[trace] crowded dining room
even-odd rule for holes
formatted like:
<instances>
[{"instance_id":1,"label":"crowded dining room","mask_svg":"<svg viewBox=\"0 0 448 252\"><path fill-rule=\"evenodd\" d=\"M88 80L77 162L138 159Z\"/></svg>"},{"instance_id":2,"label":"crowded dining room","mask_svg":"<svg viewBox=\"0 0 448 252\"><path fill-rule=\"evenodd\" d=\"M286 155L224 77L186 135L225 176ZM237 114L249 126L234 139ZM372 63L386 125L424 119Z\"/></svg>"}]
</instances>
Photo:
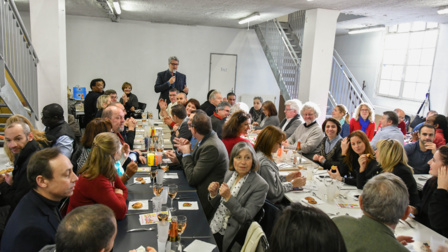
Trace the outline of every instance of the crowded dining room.
<instances>
[{"instance_id":1,"label":"crowded dining room","mask_svg":"<svg viewBox=\"0 0 448 252\"><path fill-rule=\"evenodd\" d=\"M199 0L169 2L161 0L5 0L0 2L0 66L4 67L0 81L0 206L0 251L37 251L41 252L82 251L168 252L173 251L235 252L278 251L448 251L448 92L446 88L448 81L448 4L445 0L407 1L386 0L380 4L371 1L277 0L263 2L227 0L217 3Z\"/></svg>"}]
</instances>

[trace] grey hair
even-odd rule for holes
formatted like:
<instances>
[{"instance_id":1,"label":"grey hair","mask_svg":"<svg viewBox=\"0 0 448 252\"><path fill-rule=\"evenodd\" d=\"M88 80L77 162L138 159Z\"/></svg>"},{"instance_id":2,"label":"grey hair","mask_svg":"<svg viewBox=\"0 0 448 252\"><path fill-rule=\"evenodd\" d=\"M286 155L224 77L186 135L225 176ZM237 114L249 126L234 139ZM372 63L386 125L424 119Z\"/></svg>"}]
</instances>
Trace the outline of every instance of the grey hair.
<instances>
[{"instance_id":1,"label":"grey hair","mask_svg":"<svg viewBox=\"0 0 448 252\"><path fill-rule=\"evenodd\" d=\"M229 102L225 101L223 101L219 103L216 108L216 111L221 110L223 110L226 106L229 107L229 110L231 106Z\"/></svg>"},{"instance_id":2,"label":"grey hair","mask_svg":"<svg viewBox=\"0 0 448 252\"><path fill-rule=\"evenodd\" d=\"M178 58L176 56L172 56L168 58L168 62L170 65L171 61L175 60L173 61L178 61L179 62Z\"/></svg>"},{"instance_id":3,"label":"grey hair","mask_svg":"<svg viewBox=\"0 0 448 252\"><path fill-rule=\"evenodd\" d=\"M211 93L209 98L210 100L214 100L217 94L221 94L222 93L216 90Z\"/></svg>"},{"instance_id":4,"label":"grey hair","mask_svg":"<svg viewBox=\"0 0 448 252\"><path fill-rule=\"evenodd\" d=\"M249 113L249 109L250 110L248 106L243 102L236 102L230 109L230 115L237 111L242 110L246 113Z\"/></svg>"},{"instance_id":5,"label":"grey hair","mask_svg":"<svg viewBox=\"0 0 448 252\"><path fill-rule=\"evenodd\" d=\"M21 125L23 130L24 135L27 136L28 136L31 131L29 125L27 123L20 121L16 121L18 122L14 122L7 126L6 125L6 129L8 129L14 127L16 125Z\"/></svg>"},{"instance_id":6,"label":"grey hair","mask_svg":"<svg viewBox=\"0 0 448 252\"><path fill-rule=\"evenodd\" d=\"M321 111L317 104L309 101L304 104L303 105L300 111L301 116L303 117L303 114L305 110L310 110L310 109L314 111L315 113L315 117L318 118Z\"/></svg>"},{"instance_id":7,"label":"grey hair","mask_svg":"<svg viewBox=\"0 0 448 252\"><path fill-rule=\"evenodd\" d=\"M234 145L231 152L229 162L229 170L234 171L235 169L233 165L233 160L240 152L244 150L248 150L251 154L252 158L252 162L251 171L257 171L259 168L259 161L256 155L256 153L254 149L251 144L248 143L243 141L244 142L238 142L238 143Z\"/></svg>"},{"instance_id":8,"label":"grey hair","mask_svg":"<svg viewBox=\"0 0 448 252\"><path fill-rule=\"evenodd\" d=\"M296 99L291 99L293 100L289 100L285 102L285 106L289 105L291 109L294 109L298 114L300 111L300 107L302 107L302 102L300 100Z\"/></svg>"},{"instance_id":9,"label":"grey hair","mask_svg":"<svg viewBox=\"0 0 448 252\"><path fill-rule=\"evenodd\" d=\"M362 197L363 211L369 214L373 218L378 221L385 224L394 225L398 223L399 219L403 216L409 204L409 195L407 187L401 178L391 173L387 172L376 176L369 180L363 188Z\"/></svg>"}]
</instances>

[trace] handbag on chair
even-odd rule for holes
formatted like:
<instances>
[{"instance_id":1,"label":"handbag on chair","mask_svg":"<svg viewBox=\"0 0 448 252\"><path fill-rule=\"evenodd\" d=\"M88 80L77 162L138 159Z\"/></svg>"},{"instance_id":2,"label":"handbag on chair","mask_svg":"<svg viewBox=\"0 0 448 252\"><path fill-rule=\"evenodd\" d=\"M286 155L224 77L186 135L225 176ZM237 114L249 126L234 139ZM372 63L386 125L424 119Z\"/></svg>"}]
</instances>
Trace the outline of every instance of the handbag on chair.
<instances>
[{"instance_id":1,"label":"handbag on chair","mask_svg":"<svg viewBox=\"0 0 448 252\"><path fill-rule=\"evenodd\" d=\"M426 93L426 97L424 101L422 103L414 119L410 124L410 127L413 128L419 124L425 121L427 121L426 120L425 116L421 115L420 116L420 112L424 112L422 110L426 102L428 102L428 111L430 111L431 110L430 105L430 92Z\"/></svg>"}]
</instances>

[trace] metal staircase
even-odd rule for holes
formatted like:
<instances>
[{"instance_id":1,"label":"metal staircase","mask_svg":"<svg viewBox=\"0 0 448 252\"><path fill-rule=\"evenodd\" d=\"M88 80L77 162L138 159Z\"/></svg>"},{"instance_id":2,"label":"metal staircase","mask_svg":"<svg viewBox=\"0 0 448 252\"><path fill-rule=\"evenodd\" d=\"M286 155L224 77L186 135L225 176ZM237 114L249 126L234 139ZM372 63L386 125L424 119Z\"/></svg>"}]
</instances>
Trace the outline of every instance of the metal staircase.
<instances>
[{"instance_id":1,"label":"metal staircase","mask_svg":"<svg viewBox=\"0 0 448 252\"><path fill-rule=\"evenodd\" d=\"M300 75L300 69L302 50L302 42L305 20L305 11L299 11L288 15L288 22L280 22L276 19L254 26L255 31L258 37L279 86L281 93L285 100L294 99L298 98L298 91ZM336 104L342 104L346 105L350 114L352 114L360 103L365 102L373 105L358 83L337 52L334 50L333 62L327 109L327 115L331 116L331 112Z\"/></svg>"},{"instance_id":2,"label":"metal staircase","mask_svg":"<svg viewBox=\"0 0 448 252\"><path fill-rule=\"evenodd\" d=\"M13 114L20 114L29 119L33 125L38 118L37 69L38 58L31 43L31 41L14 3L12 0L2 0L0 3L0 134L3 134L6 120ZM4 143L0 142L1 146Z\"/></svg>"}]
</instances>

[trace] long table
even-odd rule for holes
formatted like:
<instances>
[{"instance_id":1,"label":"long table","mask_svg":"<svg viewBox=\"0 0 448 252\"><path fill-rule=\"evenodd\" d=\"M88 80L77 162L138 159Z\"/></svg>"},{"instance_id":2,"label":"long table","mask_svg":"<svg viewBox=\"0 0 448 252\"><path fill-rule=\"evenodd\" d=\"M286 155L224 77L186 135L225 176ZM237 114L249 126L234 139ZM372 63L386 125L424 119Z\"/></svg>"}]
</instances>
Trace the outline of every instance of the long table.
<instances>
[{"instance_id":1,"label":"long table","mask_svg":"<svg viewBox=\"0 0 448 252\"><path fill-rule=\"evenodd\" d=\"M178 185L179 192L176 197L180 197L180 200L174 200L175 207L178 208L178 201L197 201L199 206L199 210L178 210L171 213L173 215L185 215L187 218L187 226L182 236L182 247L184 248L194 241L194 238L186 238L189 237L207 237L198 239L209 243L216 244L210 229L201 205L195 188L189 185L182 170L174 170L167 173L178 173L178 179L164 179L164 185L174 184ZM140 226L139 215L134 213L149 213L153 212L152 203L153 202L149 201L149 210L144 211L140 210L128 210L128 215L122 220L118 222L117 229L118 229L114 247L114 251L127 251L138 248L140 246L150 246L157 249L157 224ZM146 199L150 200L154 197L152 188L147 184L139 185L141 184L132 185L133 179L127 182L128 194L128 201ZM135 228L148 228L154 227L154 231L129 232L128 234L127 230ZM149 176L148 174L138 173L133 176ZM170 206L170 199L168 199L167 206ZM216 247L214 251L219 251Z\"/></svg>"},{"instance_id":2,"label":"long table","mask_svg":"<svg viewBox=\"0 0 448 252\"><path fill-rule=\"evenodd\" d=\"M357 196L362 194L362 190L357 189L356 187L343 184L340 188L338 197L328 202L326 195L327 193L327 189L322 177L326 174L326 170L314 170L315 172L311 181L307 180L307 185L305 186L303 191L293 191L285 193L285 197L291 202L297 202L319 208L326 213L332 218L343 215L351 216L359 219L363 214L362 210L355 205L360 205ZM409 218L406 220L409 224L405 223L407 222L400 221L395 230L395 236L412 236L415 242L411 243L406 246L410 251L422 251L423 242L431 245L431 241L436 241L448 246L448 239L413 219ZM315 205L309 204L304 198L309 196L315 198L319 203ZM303 162L304 169L318 166L309 160ZM281 171L280 175L286 175L291 171ZM306 170L302 170L302 175L307 176ZM354 208L345 208L342 206L349 206Z\"/></svg>"}]
</instances>

